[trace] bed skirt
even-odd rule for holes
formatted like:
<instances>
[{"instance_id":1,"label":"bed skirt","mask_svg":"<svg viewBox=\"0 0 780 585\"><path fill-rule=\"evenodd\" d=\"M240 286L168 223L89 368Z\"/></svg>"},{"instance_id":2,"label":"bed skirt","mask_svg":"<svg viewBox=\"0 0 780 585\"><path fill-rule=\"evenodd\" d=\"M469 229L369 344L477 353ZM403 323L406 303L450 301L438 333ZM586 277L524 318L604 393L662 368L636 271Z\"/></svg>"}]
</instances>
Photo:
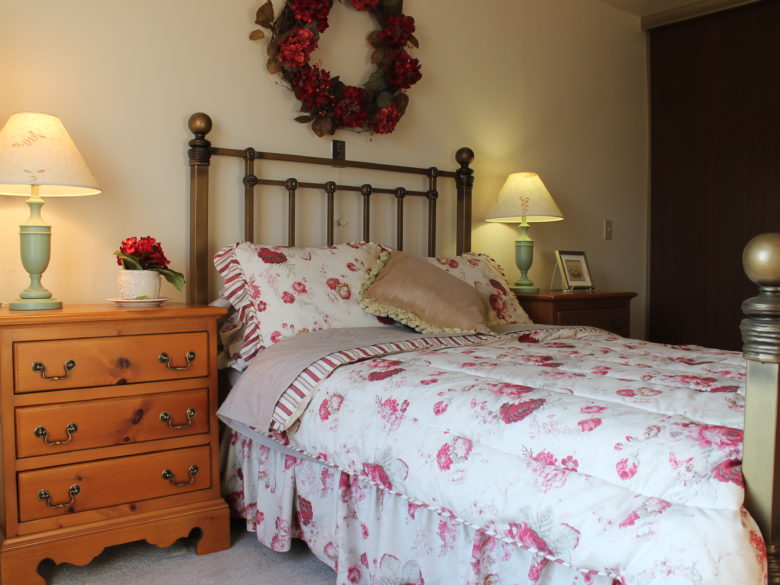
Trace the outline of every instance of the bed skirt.
<instances>
[{"instance_id":1,"label":"bed skirt","mask_svg":"<svg viewBox=\"0 0 780 585\"><path fill-rule=\"evenodd\" d=\"M610 576L583 572L548 560L490 535L457 519L380 488L360 477L320 463L286 454L228 429L223 444L223 491L234 514L245 519L248 531L255 531L259 542L275 551L289 551L292 538L302 538L317 557L334 569L337 585L454 585L616 585L622 581Z\"/></svg>"}]
</instances>

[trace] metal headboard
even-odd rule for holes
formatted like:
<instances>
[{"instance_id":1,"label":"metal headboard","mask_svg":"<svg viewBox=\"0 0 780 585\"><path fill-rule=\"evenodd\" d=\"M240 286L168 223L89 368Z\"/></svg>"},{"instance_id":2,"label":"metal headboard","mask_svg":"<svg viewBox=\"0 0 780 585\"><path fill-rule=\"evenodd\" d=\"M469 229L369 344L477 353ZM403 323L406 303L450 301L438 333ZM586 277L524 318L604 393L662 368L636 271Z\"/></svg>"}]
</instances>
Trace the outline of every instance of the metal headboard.
<instances>
[{"instance_id":1,"label":"metal headboard","mask_svg":"<svg viewBox=\"0 0 780 585\"><path fill-rule=\"evenodd\" d=\"M206 136L212 128L212 120L206 113L194 113L189 120L189 128L195 137L189 141L190 181L190 254L187 296L187 303L208 304L208 277L211 266L211 257L208 250L209 234L208 202L209 198L209 169L212 156L226 156L244 159L244 239L252 240L254 236L255 198L254 188L258 185L282 186L288 192L288 245L295 246L296 192L300 189L319 189L325 192L327 204L326 221L327 245L334 245L335 199L338 192L359 192L362 196L362 239L370 241L370 216L372 196L378 194L394 195L396 202L395 248L401 250L404 246L404 201L406 197L423 197L427 199L427 255L434 256L436 251L436 218L439 178L454 179L456 187L456 255L471 250L471 201L473 185L473 170L469 167L474 157L473 150L463 147L458 150L454 159L461 167L454 171L443 171L434 167L422 168L356 161L262 152L250 147L243 150L213 147ZM303 182L293 178L279 180L256 176L255 164L257 160L276 161L407 174L428 177L428 187L425 191L409 190L403 187L388 188L376 187L369 183L358 185L343 185L330 181L319 183Z\"/></svg>"}]
</instances>

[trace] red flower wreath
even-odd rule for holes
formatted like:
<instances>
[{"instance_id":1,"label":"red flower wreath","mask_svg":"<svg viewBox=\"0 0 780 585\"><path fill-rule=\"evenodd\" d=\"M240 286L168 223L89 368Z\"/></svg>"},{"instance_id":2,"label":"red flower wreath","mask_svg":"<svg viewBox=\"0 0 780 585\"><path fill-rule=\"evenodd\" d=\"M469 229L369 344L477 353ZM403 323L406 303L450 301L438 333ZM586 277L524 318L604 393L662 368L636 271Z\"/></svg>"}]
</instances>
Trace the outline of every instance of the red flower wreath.
<instances>
[{"instance_id":1,"label":"red flower wreath","mask_svg":"<svg viewBox=\"0 0 780 585\"><path fill-rule=\"evenodd\" d=\"M275 20L272 2L268 0L257 12L255 23L272 31L268 52L267 70L273 74L280 74L301 104L300 111L305 114L297 117L295 121L312 125L313 131L319 136L334 134L337 129L369 130L381 134L390 134L406 110L409 99L404 90L408 89L421 79L420 62L409 54L408 48L420 46L413 34L415 29L414 19L403 14L399 0L346 0L355 10L370 12L380 27L368 35L368 42L374 48L370 61L377 67L363 87L347 86L328 71L309 62L312 52L317 48L319 37L328 27L328 18L334 0L288 0ZM249 35L252 40L264 38L265 34L259 29Z\"/></svg>"}]
</instances>

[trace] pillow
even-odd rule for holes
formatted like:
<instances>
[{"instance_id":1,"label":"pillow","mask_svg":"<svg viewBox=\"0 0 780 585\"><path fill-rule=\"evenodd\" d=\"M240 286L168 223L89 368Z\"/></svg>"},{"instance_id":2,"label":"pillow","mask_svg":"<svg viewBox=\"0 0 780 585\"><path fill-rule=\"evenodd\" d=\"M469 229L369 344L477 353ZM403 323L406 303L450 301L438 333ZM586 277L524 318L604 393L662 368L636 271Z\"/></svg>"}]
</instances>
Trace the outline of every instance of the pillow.
<instances>
[{"instance_id":1,"label":"pillow","mask_svg":"<svg viewBox=\"0 0 780 585\"><path fill-rule=\"evenodd\" d=\"M320 248L303 248L279 246L265 246L244 242L221 249L214 257L214 263L224 282L223 296L235 307L238 318L244 329L240 348L231 352L231 366L242 370L252 358L267 345L306 331L338 327L378 326L384 323L365 311L359 305L358 292L370 269L378 259L381 249L378 244L364 242L350 243Z\"/></svg>"},{"instance_id":2,"label":"pillow","mask_svg":"<svg viewBox=\"0 0 780 585\"><path fill-rule=\"evenodd\" d=\"M490 333L487 323L487 304L485 298L472 286L423 259L397 251L389 252L381 252L379 260L361 289L360 305L370 313L390 317L407 325L422 333Z\"/></svg>"},{"instance_id":3,"label":"pillow","mask_svg":"<svg viewBox=\"0 0 780 585\"><path fill-rule=\"evenodd\" d=\"M427 257L427 261L443 269L450 274L474 286L486 299L488 306L488 325L492 328L505 324L514 324L529 325L533 323L521 306L511 289L500 265L492 257L479 253L469 252L460 256L449 258L435 257Z\"/></svg>"}]
</instances>

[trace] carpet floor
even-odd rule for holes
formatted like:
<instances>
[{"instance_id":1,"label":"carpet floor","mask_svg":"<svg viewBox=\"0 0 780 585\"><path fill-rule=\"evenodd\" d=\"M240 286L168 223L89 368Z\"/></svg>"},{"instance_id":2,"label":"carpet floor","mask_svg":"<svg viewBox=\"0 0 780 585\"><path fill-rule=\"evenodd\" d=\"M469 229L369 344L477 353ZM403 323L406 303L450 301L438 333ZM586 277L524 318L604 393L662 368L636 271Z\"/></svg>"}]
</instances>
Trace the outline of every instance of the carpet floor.
<instances>
[{"instance_id":1,"label":"carpet floor","mask_svg":"<svg viewBox=\"0 0 780 585\"><path fill-rule=\"evenodd\" d=\"M49 560L41 564L39 571L50 585L334 585L336 580L333 570L316 558L301 541L293 541L292 551L283 553L274 552L257 542L255 534L246 532L244 525L236 523L231 526L231 546L228 550L201 556L195 554L193 540L181 538L168 548L159 548L142 541L109 547L89 564L82 567L65 564L57 566Z\"/></svg>"}]
</instances>

